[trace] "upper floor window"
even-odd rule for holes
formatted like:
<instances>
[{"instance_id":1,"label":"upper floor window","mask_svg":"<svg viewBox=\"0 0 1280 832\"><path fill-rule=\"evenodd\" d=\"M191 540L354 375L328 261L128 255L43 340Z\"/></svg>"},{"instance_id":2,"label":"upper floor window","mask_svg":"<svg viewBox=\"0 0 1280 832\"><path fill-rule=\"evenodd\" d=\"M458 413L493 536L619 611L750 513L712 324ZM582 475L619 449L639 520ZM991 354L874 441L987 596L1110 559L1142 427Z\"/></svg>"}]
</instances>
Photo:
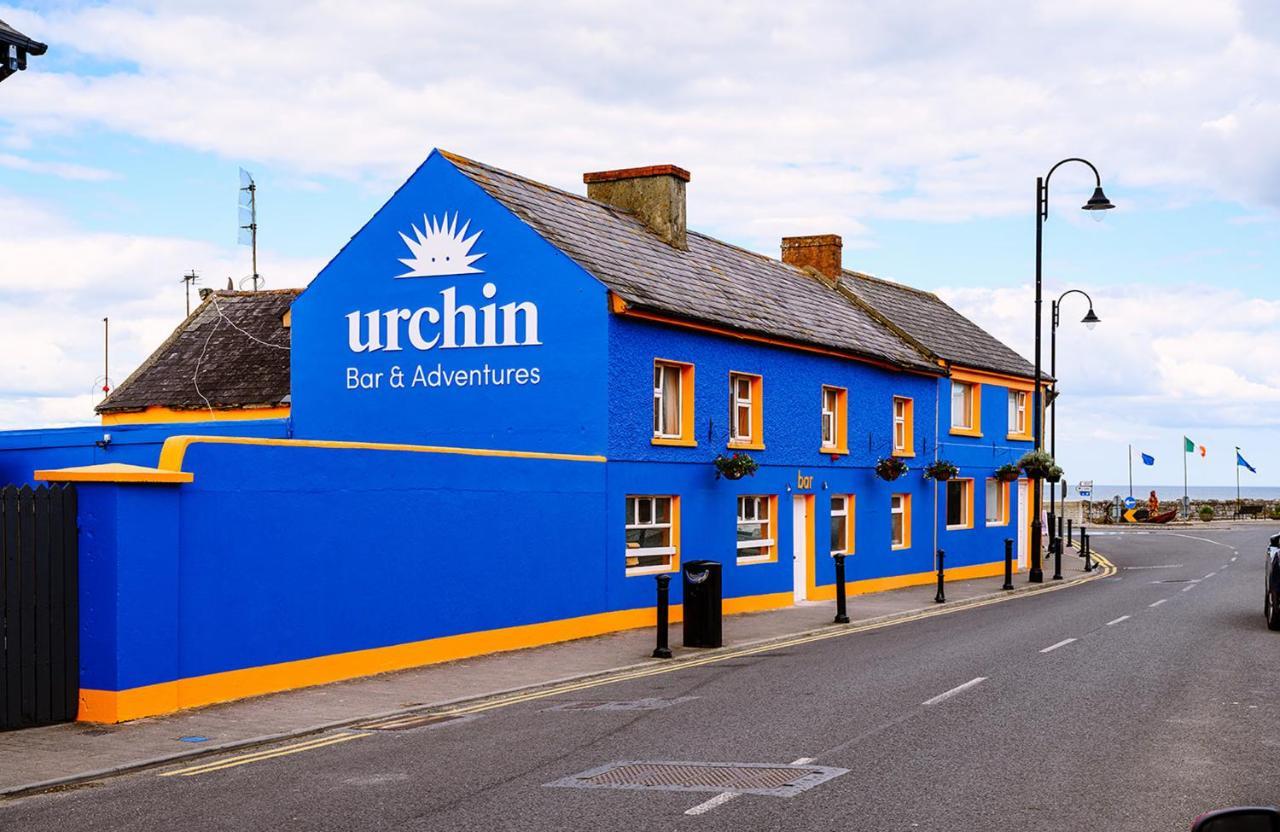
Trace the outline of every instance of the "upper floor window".
<instances>
[{"instance_id":1,"label":"upper floor window","mask_svg":"<svg viewBox=\"0 0 1280 832\"><path fill-rule=\"evenodd\" d=\"M674 570L677 552L678 498L671 496L637 496L627 495L626 500L625 530L626 534L626 565L628 574Z\"/></svg>"},{"instance_id":2,"label":"upper floor window","mask_svg":"<svg viewBox=\"0 0 1280 832\"><path fill-rule=\"evenodd\" d=\"M1028 423L1028 414L1030 393L1023 390L1010 390L1008 405L1008 436L1013 437L1030 437L1030 431Z\"/></svg>"},{"instance_id":3,"label":"upper floor window","mask_svg":"<svg viewBox=\"0 0 1280 832\"><path fill-rule=\"evenodd\" d=\"M828 453L847 453L847 391L843 388L823 386L821 405L821 451Z\"/></svg>"},{"instance_id":4,"label":"upper floor window","mask_svg":"<svg viewBox=\"0 0 1280 832\"><path fill-rule=\"evenodd\" d=\"M913 400L905 397L895 396L893 400L893 455L898 456L913 456L913 427L914 423L913 412Z\"/></svg>"},{"instance_id":5,"label":"upper floor window","mask_svg":"<svg viewBox=\"0 0 1280 832\"><path fill-rule=\"evenodd\" d=\"M655 359L653 378L653 444L669 444L692 445L696 444L693 434L693 365Z\"/></svg>"},{"instance_id":6,"label":"upper floor window","mask_svg":"<svg viewBox=\"0 0 1280 832\"><path fill-rule=\"evenodd\" d=\"M951 409L950 424L952 433L980 435L980 387L974 383L952 380L951 385Z\"/></svg>"},{"instance_id":7,"label":"upper floor window","mask_svg":"<svg viewBox=\"0 0 1280 832\"><path fill-rule=\"evenodd\" d=\"M758 449L763 447L762 402L762 381L760 376L734 372L730 376L730 446Z\"/></svg>"},{"instance_id":8,"label":"upper floor window","mask_svg":"<svg viewBox=\"0 0 1280 832\"><path fill-rule=\"evenodd\" d=\"M774 531L774 498L770 496L753 496L746 495L737 497L737 559L739 563L773 561L776 543Z\"/></svg>"}]
</instances>

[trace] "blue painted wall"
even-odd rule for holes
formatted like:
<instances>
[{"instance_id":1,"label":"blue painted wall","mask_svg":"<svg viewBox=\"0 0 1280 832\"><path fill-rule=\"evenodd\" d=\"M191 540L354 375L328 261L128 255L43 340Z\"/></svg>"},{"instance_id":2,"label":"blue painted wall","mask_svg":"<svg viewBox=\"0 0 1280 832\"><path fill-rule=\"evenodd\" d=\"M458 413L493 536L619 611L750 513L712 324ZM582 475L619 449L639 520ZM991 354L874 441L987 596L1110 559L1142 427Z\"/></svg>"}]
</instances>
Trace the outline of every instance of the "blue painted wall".
<instances>
[{"instance_id":1,"label":"blue painted wall","mask_svg":"<svg viewBox=\"0 0 1280 832\"><path fill-rule=\"evenodd\" d=\"M607 304L605 288L471 181L436 151L314 280L292 307L292 412L297 436L598 454L603 452L608 417L604 392ZM479 233L469 252L484 255L470 265L476 272L408 278L412 253L401 234L415 240L427 217L467 226L467 237ZM477 319L489 305L496 326L489 341L529 341L529 311L520 312L514 331L507 332L501 306L528 302L537 308L537 344L449 348L443 320L432 324L433 314L448 317L444 293L452 293L454 307L469 306ZM353 352L348 314L396 310L430 310L417 319L424 343L440 338L430 349L415 348L405 332L399 335L396 351L381 350ZM441 240L433 256L459 258L459 249ZM350 389L351 372L378 386ZM396 370L404 373L401 387L394 384ZM497 373L504 383L491 383Z\"/></svg>"}]
</instances>

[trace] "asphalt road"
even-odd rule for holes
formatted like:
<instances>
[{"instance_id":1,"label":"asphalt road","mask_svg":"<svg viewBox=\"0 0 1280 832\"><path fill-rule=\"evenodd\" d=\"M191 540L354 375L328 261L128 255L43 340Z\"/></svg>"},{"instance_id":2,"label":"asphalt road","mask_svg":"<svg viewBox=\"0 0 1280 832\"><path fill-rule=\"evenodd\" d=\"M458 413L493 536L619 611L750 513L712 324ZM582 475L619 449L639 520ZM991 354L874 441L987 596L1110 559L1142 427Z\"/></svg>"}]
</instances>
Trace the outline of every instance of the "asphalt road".
<instances>
[{"instance_id":1,"label":"asphalt road","mask_svg":"<svg viewBox=\"0 0 1280 832\"><path fill-rule=\"evenodd\" d=\"M1055 592L483 711L473 718L406 730L333 732L294 754L286 747L200 762L201 768L146 772L0 805L0 829L45 830L580 830L1097 830L1182 830L1201 811L1233 804L1280 803L1280 633L1268 632L1262 618L1262 553L1275 525L1260 523L1236 530L1197 528L1170 533L1097 535L1094 545L1121 568L1114 577ZM563 778L618 761L802 762L848 770L792 797L546 786ZM653 710L579 710L567 703L656 699L677 701Z\"/></svg>"}]
</instances>

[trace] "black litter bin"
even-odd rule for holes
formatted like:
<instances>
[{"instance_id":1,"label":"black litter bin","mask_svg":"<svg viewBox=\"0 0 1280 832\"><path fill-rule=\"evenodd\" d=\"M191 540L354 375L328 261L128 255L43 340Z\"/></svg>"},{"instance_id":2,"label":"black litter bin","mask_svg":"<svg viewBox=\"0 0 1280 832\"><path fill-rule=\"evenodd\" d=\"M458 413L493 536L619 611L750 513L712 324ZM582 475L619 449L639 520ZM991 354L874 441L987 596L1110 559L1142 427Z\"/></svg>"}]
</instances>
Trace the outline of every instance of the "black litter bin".
<instances>
[{"instance_id":1,"label":"black litter bin","mask_svg":"<svg viewBox=\"0 0 1280 832\"><path fill-rule=\"evenodd\" d=\"M687 562L683 569L683 609L684 613L683 644L687 647L722 647L722 591L721 562L702 560Z\"/></svg>"}]
</instances>

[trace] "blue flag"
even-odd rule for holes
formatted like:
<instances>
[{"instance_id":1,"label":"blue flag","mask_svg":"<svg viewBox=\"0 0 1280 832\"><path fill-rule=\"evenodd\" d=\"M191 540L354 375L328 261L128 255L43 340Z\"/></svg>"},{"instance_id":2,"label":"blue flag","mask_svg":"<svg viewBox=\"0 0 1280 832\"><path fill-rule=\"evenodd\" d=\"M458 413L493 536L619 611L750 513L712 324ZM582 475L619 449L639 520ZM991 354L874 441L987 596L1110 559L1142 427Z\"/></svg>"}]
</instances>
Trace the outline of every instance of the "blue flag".
<instances>
[{"instance_id":1,"label":"blue flag","mask_svg":"<svg viewBox=\"0 0 1280 832\"><path fill-rule=\"evenodd\" d=\"M1256 469L1247 462L1240 453L1241 452L1237 451L1237 465L1242 466L1246 468L1253 473L1257 473Z\"/></svg>"},{"instance_id":2,"label":"blue flag","mask_svg":"<svg viewBox=\"0 0 1280 832\"><path fill-rule=\"evenodd\" d=\"M1145 453L1141 453L1141 456L1143 464L1150 466L1154 464L1155 458L1151 455Z\"/></svg>"}]
</instances>

